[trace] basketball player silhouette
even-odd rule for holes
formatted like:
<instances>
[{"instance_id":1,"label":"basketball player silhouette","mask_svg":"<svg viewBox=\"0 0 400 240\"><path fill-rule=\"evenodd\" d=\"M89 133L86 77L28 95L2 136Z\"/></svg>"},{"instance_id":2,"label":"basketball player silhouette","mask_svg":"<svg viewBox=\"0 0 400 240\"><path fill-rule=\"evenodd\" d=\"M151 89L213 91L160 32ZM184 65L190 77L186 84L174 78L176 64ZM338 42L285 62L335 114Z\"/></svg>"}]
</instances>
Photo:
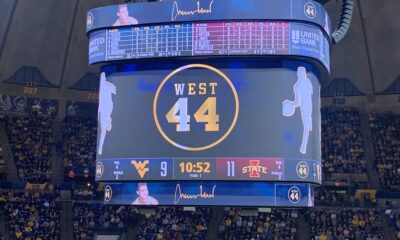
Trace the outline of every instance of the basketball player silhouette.
<instances>
[{"instance_id":1,"label":"basketball player silhouette","mask_svg":"<svg viewBox=\"0 0 400 240\"><path fill-rule=\"evenodd\" d=\"M312 101L313 87L311 82L307 75L306 69L303 67L298 67L297 72L297 76L298 78L294 86L294 90L295 98L293 102L288 100L283 101L283 115L289 117L295 113L295 109L299 107L301 112L301 116L303 125L303 132L302 143L299 151L303 154L305 154L307 149L307 145L309 136L309 132L312 131Z\"/></svg>"},{"instance_id":2,"label":"basketball player silhouette","mask_svg":"<svg viewBox=\"0 0 400 240\"><path fill-rule=\"evenodd\" d=\"M107 81L105 73L101 73L100 82L99 104L98 113L98 120L100 124L100 139L98 149L98 154L100 155L102 154L103 146L106 134L107 131L111 131L112 125L112 121L111 114L113 110L112 94L116 95L116 89L115 85Z\"/></svg>"}]
</instances>

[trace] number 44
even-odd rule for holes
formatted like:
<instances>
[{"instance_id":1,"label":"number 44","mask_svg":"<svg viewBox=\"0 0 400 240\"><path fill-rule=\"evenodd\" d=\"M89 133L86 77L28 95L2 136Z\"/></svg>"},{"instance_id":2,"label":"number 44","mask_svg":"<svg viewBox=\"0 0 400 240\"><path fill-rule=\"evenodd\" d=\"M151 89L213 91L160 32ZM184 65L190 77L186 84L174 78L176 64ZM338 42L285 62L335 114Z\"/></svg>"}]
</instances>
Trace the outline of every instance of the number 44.
<instances>
[{"instance_id":1,"label":"number 44","mask_svg":"<svg viewBox=\"0 0 400 240\"><path fill-rule=\"evenodd\" d=\"M219 116L216 111L216 97L208 97L205 101L200 107L194 115L196 122L201 122L205 123L205 132L215 131L219 131ZM190 131L190 115L188 115L188 98L179 98L178 100L166 115L166 118L169 123L178 123L176 126L176 132L186 132Z\"/></svg>"}]
</instances>

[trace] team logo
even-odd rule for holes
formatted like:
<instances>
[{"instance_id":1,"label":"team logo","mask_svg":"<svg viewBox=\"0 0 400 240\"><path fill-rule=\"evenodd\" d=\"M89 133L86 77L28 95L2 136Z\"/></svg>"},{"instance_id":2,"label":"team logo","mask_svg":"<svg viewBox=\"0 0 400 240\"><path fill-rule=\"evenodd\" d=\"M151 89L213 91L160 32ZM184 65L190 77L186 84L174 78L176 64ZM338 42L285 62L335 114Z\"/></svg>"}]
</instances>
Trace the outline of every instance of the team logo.
<instances>
[{"instance_id":1,"label":"team logo","mask_svg":"<svg viewBox=\"0 0 400 240\"><path fill-rule=\"evenodd\" d=\"M86 25L87 23L87 28L91 28L93 26L94 18L93 14L90 12L87 14L87 20Z\"/></svg>"},{"instance_id":2,"label":"team logo","mask_svg":"<svg viewBox=\"0 0 400 240\"><path fill-rule=\"evenodd\" d=\"M291 203L296 204L300 201L301 196L300 189L296 186L294 186L290 188L288 192L288 198Z\"/></svg>"},{"instance_id":3,"label":"team logo","mask_svg":"<svg viewBox=\"0 0 400 240\"><path fill-rule=\"evenodd\" d=\"M142 162L140 161L133 160L132 159L131 164L135 166L136 170L137 170L140 177L143 178L145 174L149 171L149 168L146 168L146 166L149 162L150 161L146 160Z\"/></svg>"},{"instance_id":4,"label":"team logo","mask_svg":"<svg viewBox=\"0 0 400 240\"><path fill-rule=\"evenodd\" d=\"M260 177L260 173L267 174L267 167L262 166L258 165L260 164L260 160L249 160L250 166L244 166L242 170L243 174L250 173L249 176L251 178L258 178Z\"/></svg>"},{"instance_id":5,"label":"team logo","mask_svg":"<svg viewBox=\"0 0 400 240\"><path fill-rule=\"evenodd\" d=\"M294 44L298 44L300 41L300 31L298 30L292 30L292 41Z\"/></svg>"},{"instance_id":6,"label":"team logo","mask_svg":"<svg viewBox=\"0 0 400 240\"><path fill-rule=\"evenodd\" d=\"M112 197L112 189L108 184L105 188L104 193L104 201L110 201Z\"/></svg>"},{"instance_id":7,"label":"team logo","mask_svg":"<svg viewBox=\"0 0 400 240\"><path fill-rule=\"evenodd\" d=\"M314 3L312 2L307 2L304 7L304 12L307 17L311 19L315 18L317 13L316 11L316 7Z\"/></svg>"},{"instance_id":8,"label":"team logo","mask_svg":"<svg viewBox=\"0 0 400 240\"><path fill-rule=\"evenodd\" d=\"M97 162L96 167L96 176L97 178L101 178L103 175L104 170L104 166L103 166L102 162Z\"/></svg>"},{"instance_id":9,"label":"team logo","mask_svg":"<svg viewBox=\"0 0 400 240\"><path fill-rule=\"evenodd\" d=\"M296 169L297 174L300 178L304 178L308 177L309 173L309 167L307 163L303 161L302 161L297 164Z\"/></svg>"}]
</instances>

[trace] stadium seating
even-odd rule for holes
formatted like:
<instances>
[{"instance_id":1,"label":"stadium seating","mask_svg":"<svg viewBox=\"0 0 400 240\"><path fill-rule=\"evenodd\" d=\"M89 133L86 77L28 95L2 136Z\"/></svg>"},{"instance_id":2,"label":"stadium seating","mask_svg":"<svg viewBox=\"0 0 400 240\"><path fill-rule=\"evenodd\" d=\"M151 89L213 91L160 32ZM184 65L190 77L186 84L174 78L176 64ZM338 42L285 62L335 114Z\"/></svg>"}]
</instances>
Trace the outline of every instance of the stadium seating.
<instances>
[{"instance_id":1,"label":"stadium seating","mask_svg":"<svg viewBox=\"0 0 400 240\"><path fill-rule=\"evenodd\" d=\"M375 113L371 113L369 116L369 125L373 140L375 157L374 164L378 172L380 181L381 188L400 191L400 115L392 113L383 114Z\"/></svg>"},{"instance_id":2,"label":"stadium seating","mask_svg":"<svg viewBox=\"0 0 400 240\"><path fill-rule=\"evenodd\" d=\"M93 166L95 161L97 128L97 124L94 120L89 118L75 117L67 117L62 124L63 150L63 161L66 166Z\"/></svg>"},{"instance_id":3,"label":"stadium seating","mask_svg":"<svg viewBox=\"0 0 400 240\"><path fill-rule=\"evenodd\" d=\"M260 213L256 216L242 216L240 209L231 209L225 212L223 221L220 226L219 229L218 239L222 240L251 239L263 239L267 240L280 239L286 239L291 240L296 238L296 228L298 215L296 210L285 210L273 209L271 213Z\"/></svg>"},{"instance_id":4,"label":"stadium seating","mask_svg":"<svg viewBox=\"0 0 400 240\"><path fill-rule=\"evenodd\" d=\"M9 233L12 239L16 239L55 240L60 239L60 200L58 192L54 191L50 193L41 193L19 192L8 191L0 193L0 204L2 208L4 208L9 224Z\"/></svg>"},{"instance_id":5,"label":"stadium seating","mask_svg":"<svg viewBox=\"0 0 400 240\"><path fill-rule=\"evenodd\" d=\"M382 224L379 213L376 209L344 209L322 208L320 209L314 209L306 212L307 219L310 226L310 238L314 240L321 240L336 239L340 240L351 239L358 239L379 240L383 239L383 233Z\"/></svg>"},{"instance_id":6,"label":"stadium seating","mask_svg":"<svg viewBox=\"0 0 400 240\"><path fill-rule=\"evenodd\" d=\"M0 168L5 166L6 164L6 160L4 158L3 150L0 146Z\"/></svg>"},{"instance_id":7,"label":"stadium seating","mask_svg":"<svg viewBox=\"0 0 400 240\"><path fill-rule=\"evenodd\" d=\"M103 229L117 229L121 230L134 223L134 220L137 215L137 211L136 208L132 207L104 206L99 203L75 203L73 209L73 231L74 239L79 240L86 240L93 239L96 230Z\"/></svg>"},{"instance_id":8,"label":"stadium seating","mask_svg":"<svg viewBox=\"0 0 400 240\"><path fill-rule=\"evenodd\" d=\"M7 133L20 180L22 180L37 183L42 183L49 180L51 177L51 150L53 142L53 119L49 117L43 117L32 114L27 117L9 117L6 122Z\"/></svg>"},{"instance_id":9,"label":"stadium seating","mask_svg":"<svg viewBox=\"0 0 400 240\"><path fill-rule=\"evenodd\" d=\"M350 108L344 108L329 107L321 109L321 125L323 134L322 135L322 155L323 173L366 173L366 162L364 150L363 141L360 124L360 118L359 113L356 109Z\"/></svg>"},{"instance_id":10,"label":"stadium seating","mask_svg":"<svg viewBox=\"0 0 400 240\"><path fill-rule=\"evenodd\" d=\"M146 220L139 228L137 239L142 240L164 239L169 240L184 240L188 239L197 240L202 240L206 238L207 225L210 219L211 213L210 208L196 208L196 211L183 211L183 207L170 207L166 208L157 208L155 215Z\"/></svg>"}]
</instances>

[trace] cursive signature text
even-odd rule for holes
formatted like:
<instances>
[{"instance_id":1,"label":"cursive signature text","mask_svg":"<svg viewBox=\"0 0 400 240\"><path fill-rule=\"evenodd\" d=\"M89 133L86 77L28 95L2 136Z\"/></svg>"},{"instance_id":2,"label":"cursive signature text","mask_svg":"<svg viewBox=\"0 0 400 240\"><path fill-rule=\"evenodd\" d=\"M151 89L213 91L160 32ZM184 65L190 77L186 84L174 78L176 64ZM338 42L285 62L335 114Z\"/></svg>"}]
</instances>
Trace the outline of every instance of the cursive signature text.
<instances>
[{"instance_id":1,"label":"cursive signature text","mask_svg":"<svg viewBox=\"0 0 400 240\"><path fill-rule=\"evenodd\" d=\"M171 17L172 21L175 21L178 16L182 16L200 14L207 14L212 12L212 5L214 0L211 0L210 5L209 3L209 8L207 9L200 7L200 1L197 1L197 9L191 10L180 10L177 1L174 1L173 7L172 10L172 15Z\"/></svg>"},{"instance_id":2,"label":"cursive signature text","mask_svg":"<svg viewBox=\"0 0 400 240\"><path fill-rule=\"evenodd\" d=\"M199 188L200 190L199 194L188 194L182 193L181 189L180 184L177 184L176 187L174 199L174 204L176 204L182 199L190 199L205 198L203 199L210 198L215 198L215 191L216 185L213 186L212 191L213 192L209 193L203 192L203 187L201 184Z\"/></svg>"}]
</instances>

